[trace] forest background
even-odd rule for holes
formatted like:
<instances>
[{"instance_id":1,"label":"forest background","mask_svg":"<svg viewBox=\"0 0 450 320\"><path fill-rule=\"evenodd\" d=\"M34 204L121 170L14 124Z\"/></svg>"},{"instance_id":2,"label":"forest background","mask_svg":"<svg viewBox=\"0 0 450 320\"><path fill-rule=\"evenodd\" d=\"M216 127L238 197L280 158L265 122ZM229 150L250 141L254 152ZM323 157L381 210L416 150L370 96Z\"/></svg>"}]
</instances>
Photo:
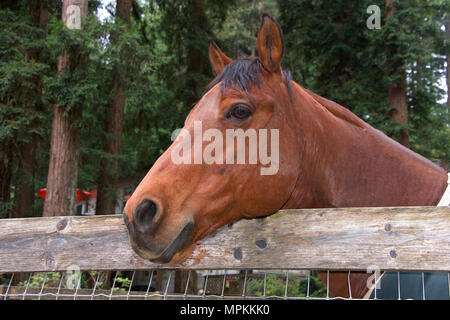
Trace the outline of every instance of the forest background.
<instances>
[{"instance_id":1,"label":"forest background","mask_svg":"<svg viewBox=\"0 0 450 320\"><path fill-rule=\"evenodd\" d=\"M96 214L112 214L118 201L118 188L126 188L129 194L170 143L173 130L182 127L185 117L214 76L208 60L208 38L212 38L228 56L234 59L257 55L255 36L258 30L262 13L269 13L280 23L285 39L285 57L282 64L299 84L346 107L372 125L406 146L448 169L450 159L449 84L450 28L449 2L445 0L375 0L347 1L303 0L246 0L242 1L204 0L119 0L115 1L83 0L2 0L0 7L0 218L64 215L75 214L76 190L98 190ZM68 28L64 10L73 2L82 5L80 29ZM375 4L379 9L380 25L373 29L367 21L375 12L367 9ZM36 196L41 188L47 188L46 200Z\"/></svg>"}]
</instances>

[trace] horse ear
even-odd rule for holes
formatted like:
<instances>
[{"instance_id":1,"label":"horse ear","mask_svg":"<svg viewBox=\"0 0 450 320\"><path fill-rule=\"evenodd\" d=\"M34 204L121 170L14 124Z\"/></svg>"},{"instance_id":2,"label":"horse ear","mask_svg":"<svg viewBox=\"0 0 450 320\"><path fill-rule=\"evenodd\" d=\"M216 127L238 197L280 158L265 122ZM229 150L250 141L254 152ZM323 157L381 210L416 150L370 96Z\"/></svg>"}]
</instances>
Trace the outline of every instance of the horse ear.
<instances>
[{"instance_id":1,"label":"horse ear","mask_svg":"<svg viewBox=\"0 0 450 320\"><path fill-rule=\"evenodd\" d=\"M216 75L217 75L223 70L225 66L231 62L233 61L229 58L223 53L212 39L210 39L209 42L209 56L212 67Z\"/></svg>"},{"instance_id":2,"label":"horse ear","mask_svg":"<svg viewBox=\"0 0 450 320\"><path fill-rule=\"evenodd\" d=\"M284 43L282 31L279 25L272 17L267 14L263 14L261 26L257 38L257 46L260 59L264 67L269 71L274 72L278 72L284 52Z\"/></svg>"}]
</instances>

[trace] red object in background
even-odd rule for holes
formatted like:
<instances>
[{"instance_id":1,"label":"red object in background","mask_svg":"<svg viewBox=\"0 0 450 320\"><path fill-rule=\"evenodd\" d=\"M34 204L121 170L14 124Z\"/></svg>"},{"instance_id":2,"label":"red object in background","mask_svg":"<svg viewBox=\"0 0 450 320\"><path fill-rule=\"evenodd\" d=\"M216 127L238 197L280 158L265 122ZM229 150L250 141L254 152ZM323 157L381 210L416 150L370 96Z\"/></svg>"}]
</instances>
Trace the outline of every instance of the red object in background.
<instances>
[{"instance_id":1,"label":"red object in background","mask_svg":"<svg viewBox=\"0 0 450 320\"><path fill-rule=\"evenodd\" d=\"M37 192L37 196L43 199L45 199L46 195L46 188L42 188Z\"/></svg>"},{"instance_id":2,"label":"red object in background","mask_svg":"<svg viewBox=\"0 0 450 320\"><path fill-rule=\"evenodd\" d=\"M96 197L97 193L95 189L93 192L91 192L83 190L77 189L76 200L76 201L80 202L79 201L87 200L89 198ZM46 195L46 188L42 188L37 192L37 196L41 198L45 199Z\"/></svg>"},{"instance_id":3,"label":"red object in background","mask_svg":"<svg viewBox=\"0 0 450 320\"><path fill-rule=\"evenodd\" d=\"M91 192L84 190L77 189L77 195L76 199L78 202L81 201L86 200L89 198L96 198L97 196L97 191L96 189ZM39 197L43 199L45 199L46 195L46 188L42 188L38 190L37 195ZM132 195L126 195L125 197L124 195L124 200L128 200L131 196Z\"/></svg>"},{"instance_id":4,"label":"red object in background","mask_svg":"<svg viewBox=\"0 0 450 320\"><path fill-rule=\"evenodd\" d=\"M81 201L85 199L85 194L84 196L83 191L81 191L78 189L77 188L76 195L76 199L77 201Z\"/></svg>"}]
</instances>

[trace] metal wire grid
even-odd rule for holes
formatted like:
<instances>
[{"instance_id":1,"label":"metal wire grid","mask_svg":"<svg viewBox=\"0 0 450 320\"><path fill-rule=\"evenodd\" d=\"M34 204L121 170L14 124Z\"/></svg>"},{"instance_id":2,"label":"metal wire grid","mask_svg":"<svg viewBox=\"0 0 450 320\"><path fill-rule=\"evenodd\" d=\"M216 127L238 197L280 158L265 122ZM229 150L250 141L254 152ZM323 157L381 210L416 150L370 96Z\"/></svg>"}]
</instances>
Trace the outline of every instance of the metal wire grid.
<instances>
[{"instance_id":1,"label":"metal wire grid","mask_svg":"<svg viewBox=\"0 0 450 320\"><path fill-rule=\"evenodd\" d=\"M312 272L306 271L299 273L295 271L252 270L234 271L227 270L185 271L182 286L178 282L178 290L175 286L176 279L174 270L148 270L146 285L137 284L136 275L142 274L142 271L89 272L36 272L24 274L14 273L0 275L1 284L0 289L0 300L112 300L119 299L123 300L184 299L257 299L315 300L352 299L350 279L351 271L348 272L348 298L336 297L331 297L328 282L326 286L318 289L317 279ZM422 300L428 299L424 279L424 273L422 273ZM400 272L397 272L398 299L401 299ZM446 273L447 283L450 297L450 273ZM377 300L377 288L375 287L373 296ZM330 278L327 271L327 280ZM17 281L25 278L25 281ZM110 284L104 284L109 280ZM375 283L377 282L375 273Z\"/></svg>"}]
</instances>

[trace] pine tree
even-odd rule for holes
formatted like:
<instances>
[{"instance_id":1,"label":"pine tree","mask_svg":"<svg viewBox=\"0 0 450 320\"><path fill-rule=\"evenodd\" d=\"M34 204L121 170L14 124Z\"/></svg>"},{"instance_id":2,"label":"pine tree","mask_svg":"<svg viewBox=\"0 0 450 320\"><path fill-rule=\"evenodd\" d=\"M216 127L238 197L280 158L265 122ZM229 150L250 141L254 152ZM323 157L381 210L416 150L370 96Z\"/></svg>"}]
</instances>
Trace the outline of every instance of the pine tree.
<instances>
[{"instance_id":1,"label":"pine tree","mask_svg":"<svg viewBox=\"0 0 450 320\"><path fill-rule=\"evenodd\" d=\"M114 214L117 201L116 196L117 182L117 178L119 171L119 163L117 157L120 153L121 147L123 120L126 95L127 68L126 63L128 57L120 53L113 69L114 75L111 85L111 96L108 103L106 120L105 125L106 138L104 142L103 150L105 154L102 160L99 174L97 199L96 206L96 215ZM116 46L121 32L126 32L131 23L131 18L132 0L117 0L116 9L116 24L125 24L125 29L119 29L111 34L110 41Z\"/></svg>"},{"instance_id":2,"label":"pine tree","mask_svg":"<svg viewBox=\"0 0 450 320\"><path fill-rule=\"evenodd\" d=\"M37 155L41 140L45 140L47 117L42 97L42 80L44 76L49 74L49 66L45 56L45 46L44 42L46 25L48 18L48 9L45 1L14 1L16 2L3 3L0 12L0 121L0 184L1 194L0 205L1 209L0 216L22 217L31 215L34 199L35 183L38 167Z\"/></svg>"},{"instance_id":3,"label":"pine tree","mask_svg":"<svg viewBox=\"0 0 450 320\"><path fill-rule=\"evenodd\" d=\"M76 122L79 122L81 118L81 106L55 105L53 109L53 117L51 141L50 159L47 182L47 190L45 199L43 216L48 216L71 215L75 213L76 195L80 134L80 129ZM70 29L77 29L81 28L82 19L86 18L88 9L87 0L76 1L72 0L64 0L62 8L62 19L66 27ZM61 77L70 77L70 74L74 73L84 58L80 53L78 48L72 51L66 50L62 52L58 60L58 72Z\"/></svg>"}]
</instances>

